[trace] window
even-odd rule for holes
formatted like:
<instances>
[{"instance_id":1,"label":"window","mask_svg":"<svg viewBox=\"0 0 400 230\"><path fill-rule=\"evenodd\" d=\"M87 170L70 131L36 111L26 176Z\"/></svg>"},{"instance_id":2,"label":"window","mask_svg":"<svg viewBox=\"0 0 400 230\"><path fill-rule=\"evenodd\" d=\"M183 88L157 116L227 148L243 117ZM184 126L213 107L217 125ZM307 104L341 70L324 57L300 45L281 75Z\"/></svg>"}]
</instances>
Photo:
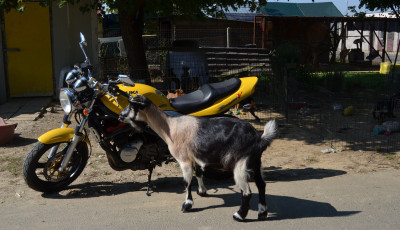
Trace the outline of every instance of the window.
<instances>
[{"instance_id":1,"label":"window","mask_svg":"<svg viewBox=\"0 0 400 230\"><path fill-rule=\"evenodd\" d=\"M394 40L394 32L389 32L387 36L387 40Z\"/></svg>"}]
</instances>

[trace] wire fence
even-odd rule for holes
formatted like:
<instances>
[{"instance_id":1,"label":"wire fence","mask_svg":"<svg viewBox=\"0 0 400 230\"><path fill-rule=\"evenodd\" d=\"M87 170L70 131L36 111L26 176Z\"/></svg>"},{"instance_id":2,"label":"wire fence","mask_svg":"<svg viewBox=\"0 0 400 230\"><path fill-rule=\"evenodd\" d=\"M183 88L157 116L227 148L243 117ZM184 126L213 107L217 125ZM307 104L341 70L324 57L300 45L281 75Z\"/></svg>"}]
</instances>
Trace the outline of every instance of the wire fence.
<instances>
[{"instance_id":1,"label":"wire fence","mask_svg":"<svg viewBox=\"0 0 400 230\"><path fill-rule=\"evenodd\" d=\"M297 68L288 63L275 63L269 50L248 45L253 38L253 34L248 31L234 31L227 48L226 31L205 31L201 37L201 32L197 30L185 30L186 33L180 32L181 42L171 42L156 36L151 36L144 38L149 74L148 78L134 77L150 84L166 95L168 90L182 89L186 94L196 90L204 84L222 81L234 77L258 76L259 80L252 98L256 108L254 115L242 105L238 108L231 108L227 113L249 121L258 129L262 130L267 120L276 119L285 127L295 127L306 135L313 135L318 141L327 143L333 148L371 151L396 152L400 150L400 132L396 132L396 127L391 126L392 130L387 133L387 127L381 125L383 121L399 122L400 112L400 98L389 99L389 97L374 94L362 97L340 92L333 92L324 88L305 85L297 79ZM129 74L127 58L121 54L121 47L118 42L106 43L100 45L100 62L99 78L104 81L119 74ZM372 113L379 103L386 105L392 103L391 113L394 117L388 117L387 107L378 109L377 113L385 117L379 118L374 118ZM385 89L388 95L394 90ZM388 74L386 81L390 78Z\"/></svg>"}]
</instances>

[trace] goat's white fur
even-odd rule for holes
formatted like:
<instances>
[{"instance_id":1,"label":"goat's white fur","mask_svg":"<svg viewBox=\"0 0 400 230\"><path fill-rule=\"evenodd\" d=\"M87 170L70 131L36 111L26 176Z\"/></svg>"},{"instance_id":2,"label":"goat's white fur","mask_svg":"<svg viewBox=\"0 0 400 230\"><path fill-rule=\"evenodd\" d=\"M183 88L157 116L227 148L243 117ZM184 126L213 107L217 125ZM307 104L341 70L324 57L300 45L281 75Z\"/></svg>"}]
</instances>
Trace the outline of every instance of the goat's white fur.
<instances>
[{"instance_id":1,"label":"goat's white fur","mask_svg":"<svg viewBox=\"0 0 400 230\"><path fill-rule=\"evenodd\" d=\"M247 196L248 195L251 193L248 183L249 174L248 174L246 165L247 163L247 158L243 159L242 159L237 162L234 169L234 179L237 186L243 191L243 195Z\"/></svg>"},{"instance_id":2,"label":"goat's white fur","mask_svg":"<svg viewBox=\"0 0 400 230\"><path fill-rule=\"evenodd\" d=\"M258 213L261 214L265 212L266 210L267 212L267 206L259 203L258 206Z\"/></svg>"}]
</instances>

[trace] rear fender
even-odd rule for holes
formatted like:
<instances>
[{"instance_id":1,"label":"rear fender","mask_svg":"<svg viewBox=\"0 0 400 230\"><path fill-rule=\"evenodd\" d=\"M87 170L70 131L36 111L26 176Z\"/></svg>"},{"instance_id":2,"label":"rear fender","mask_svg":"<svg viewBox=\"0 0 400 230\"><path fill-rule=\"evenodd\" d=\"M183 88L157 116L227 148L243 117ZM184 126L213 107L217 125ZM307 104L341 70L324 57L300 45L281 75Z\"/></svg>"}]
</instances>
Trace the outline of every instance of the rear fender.
<instances>
[{"instance_id":1,"label":"rear fender","mask_svg":"<svg viewBox=\"0 0 400 230\"><path fill-rule=\"evenodd\" d=\"M74 129L70 128L58 128L47 132L39 137L38 139L41 143L46 144L51 144L64 142L68 142L73 138L74 134ZM84 135L83 134L80 141L84 141L88 144L90 144L89 139Z\"/></svg>"}]
</instances>

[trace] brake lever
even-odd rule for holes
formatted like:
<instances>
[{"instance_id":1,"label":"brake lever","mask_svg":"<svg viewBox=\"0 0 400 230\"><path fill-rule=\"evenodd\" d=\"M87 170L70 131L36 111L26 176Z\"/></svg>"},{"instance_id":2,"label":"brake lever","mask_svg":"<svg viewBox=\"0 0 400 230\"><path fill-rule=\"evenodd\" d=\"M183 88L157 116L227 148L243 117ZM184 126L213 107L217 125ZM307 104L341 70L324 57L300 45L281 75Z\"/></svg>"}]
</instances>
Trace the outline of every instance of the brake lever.
<instances>
[{"instance_id":1,"label":"brake lever","mask_svg":"<svg viewBox=\"0 0 400 230\"><path fill-rule=\"evenodd\" d=\"M108 95L114 99L117 104L117 107L119 107L119 103L115 96L114 97L113 93L116 92L115 88L116 87L108 84L102 84L101 87L104 92Z\"/></svg>"},{"instance_id":2,"label":"brake lever","mask_svg":"<svg viewBox=\"0 0 400 230\"><path fill-rule=\"evenodd\" d=\"M112 94L108 92L106 93L113 98L117 104L117 107L119 107L119 104L115 96Z\"/></svg>"},{"instance_id":3,"label":"brake lever","mask_svg":"<svg viewBox=\"0 0 400 230\"><path fill-rule=\"evenodd\" d=\"M120 79L114 80L109 79L108 82L110 84L117 84L121 82Z\"/></svg>"}]
</instances>

